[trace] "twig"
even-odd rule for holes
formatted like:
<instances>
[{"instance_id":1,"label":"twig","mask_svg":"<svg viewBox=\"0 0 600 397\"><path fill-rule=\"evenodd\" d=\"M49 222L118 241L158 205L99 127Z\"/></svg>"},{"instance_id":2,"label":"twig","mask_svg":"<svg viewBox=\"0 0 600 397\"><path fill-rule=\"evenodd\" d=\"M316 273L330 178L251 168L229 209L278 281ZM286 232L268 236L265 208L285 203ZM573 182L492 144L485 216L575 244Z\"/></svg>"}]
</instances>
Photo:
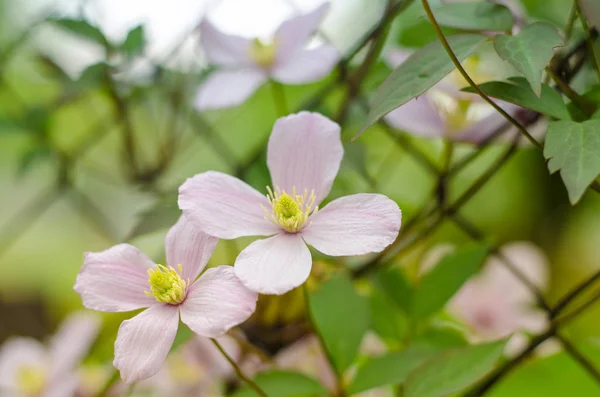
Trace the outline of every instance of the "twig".
<instances>
[{"instance_id":1,"label":"twig","mask_svg":"<svg viewBox=\"0 0 600 397\"><path fill-rule=\"evenodd\" d=\"M587 289L593 285L596 281L600 280L600 270L590 277L575 287L561 299L557 302L553 309L550 313L551 317L553 318L560 314L574 299Z\"/></svg>"},{"instance_id":2,"label":"twig","mask_svg":"<svg viewBox=\"0 0 600 397\"><path fill-rule=\"evenodd\" d=\"M600 373L593 363L583 354L579 350L576 346L571 343L565 336L558 332L555 335L556 339L558 339L567 353L583 367L588 373L596 382L600 383Z\"/></svg>"}]
</instances>

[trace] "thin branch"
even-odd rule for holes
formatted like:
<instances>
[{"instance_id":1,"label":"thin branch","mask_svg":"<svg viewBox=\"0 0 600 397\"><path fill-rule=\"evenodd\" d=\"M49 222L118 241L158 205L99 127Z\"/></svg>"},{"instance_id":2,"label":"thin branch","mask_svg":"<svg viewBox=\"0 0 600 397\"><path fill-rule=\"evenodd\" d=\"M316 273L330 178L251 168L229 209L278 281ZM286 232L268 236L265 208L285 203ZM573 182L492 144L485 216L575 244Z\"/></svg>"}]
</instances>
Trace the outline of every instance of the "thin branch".
<instances>
[{"instance_id":1,"label":"thin branch","mask_svg":"<svg viewBox=\"0 0 600 397\"><path fill-rule=\"evenodd\" d=\"M598 383L600 383L600 373L593 363L574 345L563 335L561 333L557 332L555 336L560 342L565 350L573 359L579 363L581 367L585 369L592 378Z\"/></svg>"},{"instance_id":2,"label":"thin branch","mask_svg":"<svg viewBox=\"0 0 600 397\"><path fill-rule=\"evenodd\" d=\"M550 314L553 318L560 314L574 299L590 287L597 281L600 280L600 271L598 271L581 283L575 287L561 299L557 303L554 307Z\"/></svg>"}]
</instances>

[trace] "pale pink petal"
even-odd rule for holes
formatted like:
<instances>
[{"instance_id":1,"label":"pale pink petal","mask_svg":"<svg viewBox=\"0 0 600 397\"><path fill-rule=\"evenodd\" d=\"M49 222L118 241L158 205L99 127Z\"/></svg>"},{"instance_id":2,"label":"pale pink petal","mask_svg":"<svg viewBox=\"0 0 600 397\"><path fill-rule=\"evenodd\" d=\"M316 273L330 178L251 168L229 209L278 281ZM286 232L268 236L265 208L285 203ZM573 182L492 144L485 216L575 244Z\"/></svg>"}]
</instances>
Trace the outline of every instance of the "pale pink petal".
<instances>
[{"instance_id":1,"label":"pale pink petal","mask_svg":"<svg viewBox=\"0 0 600 397\"><path fill-rule=\"evenodd\" d=\"M49 343L50 358L52 363L50 371L50 378L54 380L59 377L64 376L74 369L85 356L96 338L100 328L101 320L100 316L94 313L90 313L79 312L70 315L63 323L60 329L52 338Z\"/></svg>"},{"instance_id":2,"label":"pale pink petal","mask_svg":"<svg viewBox=\"0 0 600 397\"><path fill-rule=\"evenodd\" d=\"M244 286L235 275L233 267L229 266L221 266L208 269L189 289L185 300L180 307L182 322L188 325L190 329L200 336L215 338L223 335L230 329L245 321L254 312L258 295Z\"/></svg>"},{"instance_id":3,"label":"pale pink petal","mask_svg":"<svg viewBox=\"0 0 600 397\"><path fill-rule=\"evenodd\" d=\"M282 294L304 283L309 276L312 265L311 253L299 234L291 234L283 233L266 239L253 242L240 253L235 262L235 273L245 286L254 291L265 294Z\"/></svg>"},{"instance_id":4,"label":"pale pink petal","mask_svg":"<svg viewBox=\"0 0 600 397\"><path fill-rule=\"evenodd\" d=\"M122 380L129 383L148 378L159 371L173 343L177 331L179 319L179 311L177 306L165 304L159 304L149 308L131 319L123 322L120 326L115 344L115 358L112 364L120 371Z\"/></svg>"},{"instance_id":5,"label":"pale pink petal","mask_svg":"<svg viewBox=\"0 0 600 397\"><path fill-rule=\"evenodd\" d=\"M310 226L302 230L302 236L307 243L325 254L335 256L358 255L374 252L379 252L392 243L398 235L401 222L401 211L396 203L383 195L375 194L356 194L334 200L309 219Z\"/></svg>"},{"instance_id":6,"label":"pale pink petal","mask_svg":"<svg viewBox=\"0 0 600 397\"><path fill-rule=\"evenodd\" d=\"M279 232L279 227L265 219L265 209L270 209L270 205L266 197L242 181L229 175L213 171L208 171L187 179L185 183L179 188L179 207L183 212L185 217L194 225L210 235L225 239L234 239L242 236L265 235L271 235Z\"/></svg>"},{"instance_id":7,"label":"pale pink petal","mask_svg":"<svg viewBox=\"0 0 600 397\"><path fill-rule=\"evenodd\" d=\"M89 252L85 254L84 263L82 269L78 275L74 289L81 296L84 307L100 311L115 312L129 311L150 306L156 302L154 298L148 296L143 292L149 289L147 270L154 267L154 263L144 254L136 248L128 244L119 244L101 252L95 253Z\"/></svg>"},{"instance_id":8,"label":"pale pink petal","mask_svg":"<svg viewBox=\"0 0 600 397\"><path fill-rule=\"evenodd\" d=\"M239 70L219 70L211 73L198 90L195 102L196 109L205 110L225 108L237 106L241 104L253 94L263 83L267 81L267 76L263 70L247 68Z\"/></svg>"},{"instance_id":9,"label":"pale pink petal","mask_svg":"<svg viewBox=\"0 0 600 397\"><path fill-rule=\"evenodd\" d=\"M29 367L38 368L43 371L48 370L48 358L47 353L43 345L38 341L32 338L20 337L14 337L4 342L0 349L0 391L6 390L16 392L17 388L18 372L24 367Z\"/></svg>"},{"instance_id":10,"label":"pale pink petal","mask_svg":"<svg viewBox=\"0 0 600 397\"><path fill-rule=\"evenodd\" d=\"M181 276L185 280L194 281L204 268L208 262L216 246L218 239L202 232L200 229L194 226L183 216L181 216L175 226L172 227L167 234L165 243L166 251L167 264L176 269L181 264L183 272Z\"/></svg>"},{"instance_id":11,"label":"pale pink petal","mask_svg":"<svg viewBox=\"0 0 600 397\"><path fill-rule=\"evenodd\" d=\"M305 84L317 81L328 75L331 71L339 59L339 53L335 48L329 45L323 45L314 49L298 51L289 62L278 64L273 69L273 78L278 81L285 84Z\"/></svg>"},{"instance_id":12,"label":"pale pink petal","mask_svg":"<svg viewBox=\"0 0 600 397\"><path fill-rule=\"evenodd\" d=\"M467 142L478 143L483 141L508 123L505 117L496 111L494 110L491 114L473 123L468 127L454 134L457 140ZM499 106L509 114L514 117L521 108L518 106L502 101L496 101ZM505 128L505 132L511 129L509 128Z\"/></svg>"},{"instance_id":13,"label":"pale pink petal","mask_svg":"<svg viewBox=\"0 0 600 397\"><path fill-rule=\"evenodd\" d=\"M75 393L79 385L80 381L79 377L72 373L70 374L65 374L59 379L53 381L43 393L40 397L68 397L75 396Z\"/></svg>"},{"instance_id":14,"label":"pale pink petal","mask_svg":"<svg viewBox=\"0 0 600 397\"><path fill-rule=\"evenodd\" d=\"M343 148L340 135L340 126L327 118L317 113L301 112L277 120L274 126L269 140L267 152L267 162L274 186L291 193L294 186L299 194L303 193L305 189L310 192L314 189L317 205L326 197L338 172L343 155Z\"/></svg>"},{"instance_id":15,"label":"pale pink petal","mask_svg":"<svg viewBox=\"0 0 600 397\"><path fill-rule=\"evenodd\" d=\"M200 37L203 48L211 64L228 67L234 67L247 66L253 63L250 57L250 51L251 41L245 38L233 35L229 35L222 32L212 25L209 21L205 19L200 23Z\"/></svg>"},{"instance_id":16,"label":"pale pink petal","mask_svg":"<svg viewBox=\"0 0 600 397\"><path fill-rule=\"evenodd\" d=\"M287 63L298 51L302 50L307 43L308 39L315 33L324 15L329 10L329 4L325 3L310 12L284 21L277 30L275 34L275 42L277 45L277 63Z\"/></svg>"},{"instance_id":17,"label":"pale pink petal","mask_svg":"<svg viewBox=\"0 0 600 397\"><path fill-rule=\"evenodd\" d=\"M405 131L414 135L431 138L443 136L445 128L445 122L440 115L429 96L425 93L394 110L385 116L385 121L395 128L401 130Z\"/></svg>"}]
</instances>

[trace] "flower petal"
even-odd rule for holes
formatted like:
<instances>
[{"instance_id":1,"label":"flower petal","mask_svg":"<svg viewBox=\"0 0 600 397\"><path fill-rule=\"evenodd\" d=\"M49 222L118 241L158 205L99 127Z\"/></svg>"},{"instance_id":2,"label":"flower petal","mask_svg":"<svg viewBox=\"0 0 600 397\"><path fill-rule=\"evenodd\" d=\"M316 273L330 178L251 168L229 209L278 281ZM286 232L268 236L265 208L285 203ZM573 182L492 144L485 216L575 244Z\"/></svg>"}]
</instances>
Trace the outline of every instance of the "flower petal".
<instances>
[{"instance_id":1,"label":"flower petal","mask_svg":"<svg viewBox=\"0 0 600 397\"><path fill-rule=\"evenodd\" d=\"M122 379L128 383L134 382L148 378L159 371L173 343L177 331L179 318L177 306L161 304L151 307L129 320L124 321L120 326L115 344L115 358L112 364L120 371Z\"/></svg>"},{"instance_id":2,"label":"flower petal","mask_svg":"<svg viewBox=\"0 0 600 397\"><path fill-rule=\"evenodd\" d=\"M443 136L445 128L445 123L428 95L425 93L394 110L385 116L385 121L395 128L415 135L429 138Z\"/></svg>"},{"instance_id":3,"label":"flower petal","mask_svg":"<svg viewBox=\"0 0 600 397\"><path fill-rule=\"evenodd\" d=\"M339 52L332 46L326 44L314 49L298 51L289 62L283 63L274 67L273 72L274 79L285 84L305 84L317 81L328 75L331 71L339 59Z\"/></svg>"},{"instance_id":4,"label":"flower petal","mask_svg":"<svg viewBox=\"0 0 600 397\"><path fill-rule=\"evenodd\" d=\"M220 266L215 268L208 269L190 288L186 298L180 307L181 313L181 320L193 331L201 336L212 338L220 337L230 329L245 321L254 312L258 295L245 287L235 275L233 267L229 266Z\"/></svg>"},{"instance_id":5,"label":"flower petal","mask_svg":"<svg viewBox=\"0 0 600 397\"><path fill-rule=\"evenodd\" d=\"M167 264L176 269L178 265L182 265L182 278L193 282L205 267L209 260L219 239L202 232L200 229L194 226L182 215L176 224L171 228L167 234L165 242Z\"/></svg>"},{"instance_id":6,"label":"flower petal","mask_svg":"<svg viewBox=\"0 0 600 397\"><path fill-rule=\"evenodd\" d=\"M229 67L242 66L247 66L253 63L249 55L251 42L249 39L233 35L226 34L220 31L206 19L200 23L200 37L202 45L211 64Z\"/></svg>"},{"instance_id":7,"label":"flower petal","mask_svg":"<svg viewBox=\"0 0 600 397\"><path fill-rule=\"evenodd\" d=\"M325 254L335 256L358 255L381 251L395 240L398 234L401 222L401 211L396 203L383 195L375 194L356 194L334 200L309 219L310 225L301 232L302 236L307 243Z\"/></svg>"},{"instance_id":8,"label":"flower petal","mask_svg":"<svg viewBox=\"0 0 600 397\"><path fill-rule=\"evenodd\" d=\"M43 393L41 397L57 397L74 396L81 380L78 377L75 373L70 373L52 383Z\"/></svg>"},{"instance_id":9,"label":"flower petal","mask_svg":"<svg viewBox=\"0 0 600 397\"><path fill-rule=\"evenodd\" d=\"M317 205L326 197L338 172L343 155L343 148L340 135L340 126L322 115L316 113L300 112L300 113L281 118L276 121L268 144L267 157L267 162L274 185L289 193L295 188L301 194L305 189L309 192L314 189Z\"/></svg>"},{"instance_id":10,"label":"flower petal","mask_svg":"<svg viewBox=\"0 0 600 397\"><path fill-rule=\"evenodd\" d=\"M502 127L508 125L505 117L490 107L491 113L480 120L473 123L466 128L453 134L457 140L465 142L478 143L483 141ZM514 117L523 108L503 101L496 101L497 105ZM504 130L504 134L512 128L507 126Z\"/></svg>"},{"instance_id":11,"label":"flower petal","mask_svg":"<svg viewBox=\"0 0 600 397\"><path fill-rule=\"evenodd\" d=\"M324 15L329 10L329 4L325 3L311 12L286 20L280 25L275 34L275 41L277 44L277 63L283 64L289 62L290 59L294 57L295 53L303 49L311 35L316 31Z\"/></svg>"},{"instance_id":12,"label":"flower petal","mask_svg":"<svg viewBox=\"0 0 600 397\"><path fill-rule=\"evenodd\" d=\"M32 338L20 337L15 337L4 342L0 349L0 391L12 391L16 393L18 389L18 371L24 366L30 366L42 370L46 370L47 362L47 353L43 345L38 341Z\"/></svg>"},{"instance_id":13,"label":"flower petal","mask_svg":"<svg viewBox=\"0 0 600 397\"><path fill-rule=\"evenodd\" d=\"M196 98L195 105L197 109L202 110L217 109L237 106L241 104L253 94L267 79L266 73L260 69L249 69L237 70L221 70L211 73L199 89Z\"/></svg>"},{"instance_id":14,"label":"flower petal","mask_svg":"<svg viewBox=\"0 0 600 397\"><path fill-rule=\"evenodd\" d=\"M99 331L101 320L98 314L81 312L72 314L64 321L60 329L49 342L50 359L51 361L50 378L54 380L69 374L83 358L89 350Z\"/></svg>"},{"instance_id":15,"label":"flower petal","mask_svg":"<svg viewBox=\"0 0 600 397\"><path fill-rule=\"evenodd\" d=\"M282 294L304 283L309 276L312 265L312 260L310 252L300 236L296 234L283 233L269 238L253 242L240 253L235 262L235 273L245 286L254 291L264 294Z\"/></svg>"},{"instance_id":16,"label":"flower petal","mask_svg":"<svg viewBox=\"0 0 600 397\"><path fill-rule=\"evenodd\" d=\"M81 296L84 307L99 311L116 312L129 311L150 306L156 302L154 298L148 296L143 292L149 289L147 270L154 267L154 263L144 254L135 247L128 244L119 244L102 252L94 253L90 252L86 253L82 269L77 277L74 289Z\"/></svg>"},{"instance_id":17,"label":"flower petal","mask_svg":"<svg viewBox=\"0 0 600 397\"><path fill-rule=\"evenodd\" d=\"M178 203L186 218L194 225L210 235L225 239L234 239L242 236L269 235L279 232L279 227L265 219L265 213L263 208L271 208L266 197L242 181L229 175L213 171L208 171L189 178L179 189L179 196Z\"/></svg>"}]
</instances>

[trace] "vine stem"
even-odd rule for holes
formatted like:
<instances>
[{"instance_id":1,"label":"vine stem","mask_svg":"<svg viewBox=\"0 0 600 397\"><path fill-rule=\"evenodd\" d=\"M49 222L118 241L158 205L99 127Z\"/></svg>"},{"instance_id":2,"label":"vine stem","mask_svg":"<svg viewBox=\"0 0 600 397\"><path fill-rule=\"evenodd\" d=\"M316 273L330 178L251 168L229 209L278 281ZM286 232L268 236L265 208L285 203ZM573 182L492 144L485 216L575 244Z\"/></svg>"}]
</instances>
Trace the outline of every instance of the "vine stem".
<instances>
[{"instance_id":1,"label":"vine stem","mask_svg":"<svg viewBox=\"0 0 600 397\"><path fill-rule=\"evenodd\" d=\"M260 388L256 383L243 373L241 369L231 357L227 353L221 345L216 339L211 339L212 342L217 348L224 357L230 364L236 373L238 377L246 383L253 389L262 397L268 397L265 391Z\"/></svg>"},{"instance_id":2,"label":"vine stem","mask_svg":"<svg viewBox=\"0 0 600 397\"><path fill-rule=\"evenodd\" d=\"M472 79L465 70L451 48L438 23L430 7L428 0L421 0L426 13L435 30L438 37L449 56L457 69L469 84L479 95L483 99L519 130L530 142L539 148L543 150L543 145L530 135L528 131L516 120L500 107L485 94Z\"/></svg>"},{"instance_id":3,"label":"vine stem","mask_svg":"<svg viewBox=\"0 0 600 397\"><path fill-rule=\"evenodd\" d=\"M575 104L589 116L591 116L594 112L593 106L588 103L585 98L582 97L558 76L553 72L551 68L546 67L546 71L548 76L554 81L560 90L564 94Z\"/></svg>"},{"instance_id":4,"label":"vine stem","mask_svg":"<svg viewBox=\"0 0 600 397\"><path fill-rule=\"evenodd\" d=\"M289 109L283 88L282 84L272 80L270 83L274 104L277 111L279 117L283 117L289 114Z\"/></svg>"}]
</instances>

